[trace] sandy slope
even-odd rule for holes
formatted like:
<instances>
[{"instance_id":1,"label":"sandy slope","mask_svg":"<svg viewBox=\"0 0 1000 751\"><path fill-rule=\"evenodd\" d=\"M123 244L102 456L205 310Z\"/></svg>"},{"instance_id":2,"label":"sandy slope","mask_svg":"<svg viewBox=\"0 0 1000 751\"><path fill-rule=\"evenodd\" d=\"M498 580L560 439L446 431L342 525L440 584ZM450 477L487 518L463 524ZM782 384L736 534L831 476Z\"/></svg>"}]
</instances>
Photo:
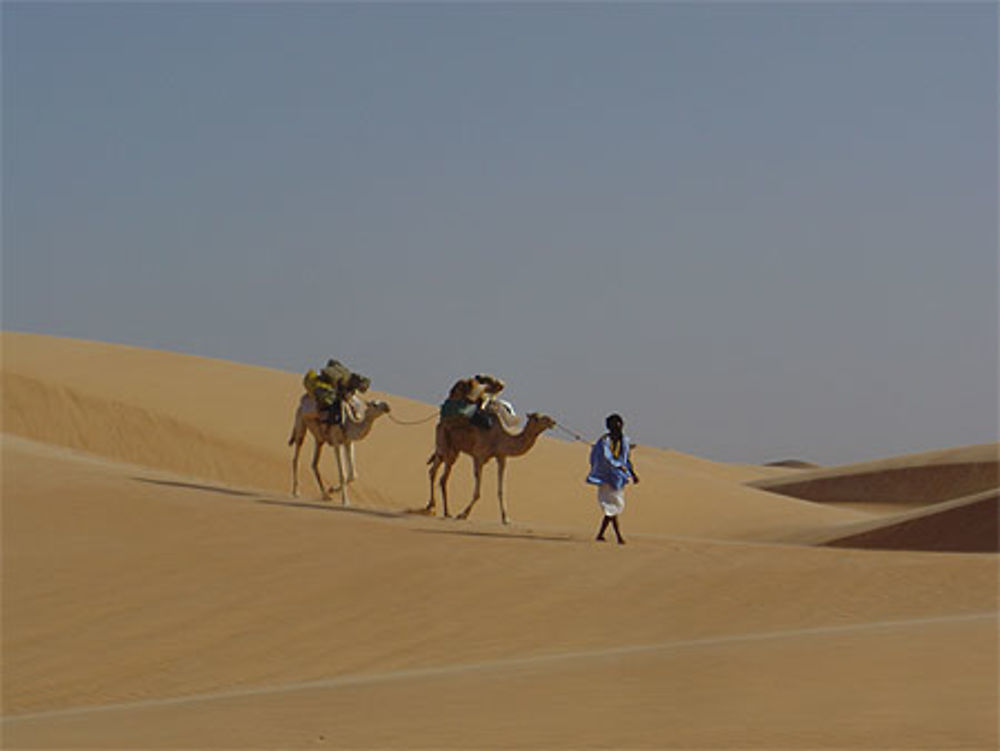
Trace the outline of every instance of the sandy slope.
<instances>
[{"instance_id":1,"label":"sandy slope","mask_svg":"<svg viewBox=\"0 0 1000 751\"><path fill-rule=\"evenodd\" d=\"M804 547L774 542L872 520L872 515L776 495L742 483L794 469L732 467L645 446L636 455L644 481L631 491L623 526L632 543L622 548L590 541L598 517L589 490L580 483L587 447L546 438L509 468L513 528L498 526L492 485L469 523L403 514L426 500L424 465L432 426L405 426L382 419L358 453L362 471L352 509L288 495L288 431L299 376L234 364L85 342L5 334L3 478L3 739L5 748L640 747L761 748L991 748L997 746L997 556ZM419 420L434 407L389 395L396 417ZM454 478L456 497L468 494L468 473Z\"/></svg>"},{"instance_id":2,"label":"sandy slope","mask_svg":"<svg viewBox=\"0 0 1000 751\"><path fill-rule=\"evenodd\" d=\"M4 333L4 431L25 437L236 486L286 493L290 487L290 450L286 444L301 385L301 375L195 357L88 342ZM767 540L787 529L865 518L850 510L825 508L742 486L745 481L784 475L794 470L729 465L643 446L635 457L644 482L632 490L629 526L648 533ZM588 447L545 436L531 453L510 462L507 493L513 518L574 528L593 528L598 516L592 490L581 482L586 472ZM418 425L400 424L384 416L357 450L361 475L353 494L357 504L395 510L424 506L429 494L425 462L433 446L433 420ZM395 419L408 424L436 414L435 406L373 391L371 397L389 399ZM466 459L452 475L453 512L465 506L472 492L470 464ZM476 518L499 519L493 466L487 468L483 497L475 513ZM304 497L319 497L309 469L312 440L308 438L299 467ZM328 483L335 481L336 469L331 455L321 465ZM542 410L542 405L518 405L521 411Z\"/></svg>"}]
</instances>

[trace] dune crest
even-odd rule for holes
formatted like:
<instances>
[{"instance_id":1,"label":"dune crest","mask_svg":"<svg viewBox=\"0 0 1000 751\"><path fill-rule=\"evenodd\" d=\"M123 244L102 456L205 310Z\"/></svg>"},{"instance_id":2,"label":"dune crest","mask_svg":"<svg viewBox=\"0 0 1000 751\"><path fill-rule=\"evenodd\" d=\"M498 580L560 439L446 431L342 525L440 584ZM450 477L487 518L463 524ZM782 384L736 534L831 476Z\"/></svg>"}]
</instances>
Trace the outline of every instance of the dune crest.
<instances>
[{"instance_id":1,"label":"dune crest","mask_svg":"<svg viewBox=\"0 0 1000 751\"><path fill-rule=\"evenodd\" d=\"M748 483L752 487L787 496L822 503L895 504L916 506L932 504L978 493L1000 486L1000 444L990 443L907 455L836 467L804 471L790 476L754 480Z\"/></svg>"}]
</instances>

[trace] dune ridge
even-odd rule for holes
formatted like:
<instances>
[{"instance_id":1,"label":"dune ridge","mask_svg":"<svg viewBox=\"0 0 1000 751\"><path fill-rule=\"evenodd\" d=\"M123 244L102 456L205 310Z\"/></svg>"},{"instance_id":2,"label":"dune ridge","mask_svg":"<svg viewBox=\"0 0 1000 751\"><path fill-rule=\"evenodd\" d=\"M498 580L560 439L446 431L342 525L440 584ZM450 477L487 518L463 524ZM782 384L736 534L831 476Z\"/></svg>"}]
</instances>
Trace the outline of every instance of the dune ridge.
<instances>
[{"instance_id":1,"label":"dune ridge","mask_svg":"<svg viewBox=\"0 0 1000 751\"><path fill-rule=\"evenodd\" d=\"M985 491L1000 486L1000 444L990 443L913 454L829 468L804 471L794 476L753 480L747 483L753 487L801 499L824 503L854 503L928 505Z\"/></svg>"},{"instance_id":2,"label":"dune ridge","mask_svg":"<svg viewBox=\"0 0 1000 751\"><path fill-rule=\"evenodd\" d=\"M1000 444L981 444L887 458L837 467L803 471L797 476L751 480L748 486L799 499L877 514L879 518L833 525L827 530L815 529L794 539L799 542L845 547L953 552L1000 552L997 499L1000 483Z\"/></svg>"},{"instance_id":3,"label":"dune ridge","mask_svg":"<svg viewBox=\"0 0 1000 751\"><path fill-rule=\"evenodd\" d=\"M4 425L12 434L25 435L42 442L69 447L129 463L172 470L198 477L224 481L232 477L242 483L266 486L272 483L278 469L272 452L204 431L194 424L126 402L104 398L17 374L5 374L3 387L5 392Z\"/></svg>"}]
</instances>

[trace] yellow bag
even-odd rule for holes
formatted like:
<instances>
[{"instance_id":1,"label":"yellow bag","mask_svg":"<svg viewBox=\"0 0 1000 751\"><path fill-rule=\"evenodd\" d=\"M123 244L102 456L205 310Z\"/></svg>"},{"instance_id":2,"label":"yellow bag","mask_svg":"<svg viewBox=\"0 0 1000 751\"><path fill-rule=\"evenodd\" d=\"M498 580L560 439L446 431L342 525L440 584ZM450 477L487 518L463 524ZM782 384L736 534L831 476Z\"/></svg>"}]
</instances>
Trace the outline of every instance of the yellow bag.
<instances>
[{"instance_id":1,"label":"yellow bag","mask_svg":"<svg viewBox=\"0 0 1000 751\"><path fill-rule=\"evenodd\" d=\"M337 400L337 396L336 389L325 381L317 374L315 370L311 369L305 374L303 381L303 385L308 393L317 403L321 407L328 408L335 404Z\"/></svg>"},{"instance_id":2,"label":"yellow bag","mask_svg":"<svg viewBox=\"0 0 1000 751\"><path fill-rule=\"evenodd\" d=\"M314 369L309 369L306 373L303 379L303 385L307 393L311 396L315 396L315 390L318 383L319 376Z\"/></svg>"}]
</instances>

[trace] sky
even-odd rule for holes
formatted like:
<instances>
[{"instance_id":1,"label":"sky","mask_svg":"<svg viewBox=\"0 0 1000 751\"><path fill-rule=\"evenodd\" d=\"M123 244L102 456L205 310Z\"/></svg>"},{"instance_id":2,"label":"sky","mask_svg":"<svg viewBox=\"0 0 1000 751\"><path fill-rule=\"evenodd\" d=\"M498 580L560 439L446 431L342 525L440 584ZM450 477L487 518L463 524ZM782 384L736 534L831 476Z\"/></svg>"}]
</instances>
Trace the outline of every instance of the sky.
<instances>
[{"instance_id":1,"label":"sky","mask_svg":"<svg viewBox=\"0 0 1000 751\"><path fill-rule=\"evenodd\" d=\"M998 440L998 20L995 2L642 2L532 3L4 2L2 6L2 328L120 343L302 372L334 356L371 378L376 389L437 405L455 379L479 372L498 374L519 412L542 411L592 440L609 412L620 412L634 441L723 461L756 463L795 458L831 465Z\"/></svg>"}]
</instances>

